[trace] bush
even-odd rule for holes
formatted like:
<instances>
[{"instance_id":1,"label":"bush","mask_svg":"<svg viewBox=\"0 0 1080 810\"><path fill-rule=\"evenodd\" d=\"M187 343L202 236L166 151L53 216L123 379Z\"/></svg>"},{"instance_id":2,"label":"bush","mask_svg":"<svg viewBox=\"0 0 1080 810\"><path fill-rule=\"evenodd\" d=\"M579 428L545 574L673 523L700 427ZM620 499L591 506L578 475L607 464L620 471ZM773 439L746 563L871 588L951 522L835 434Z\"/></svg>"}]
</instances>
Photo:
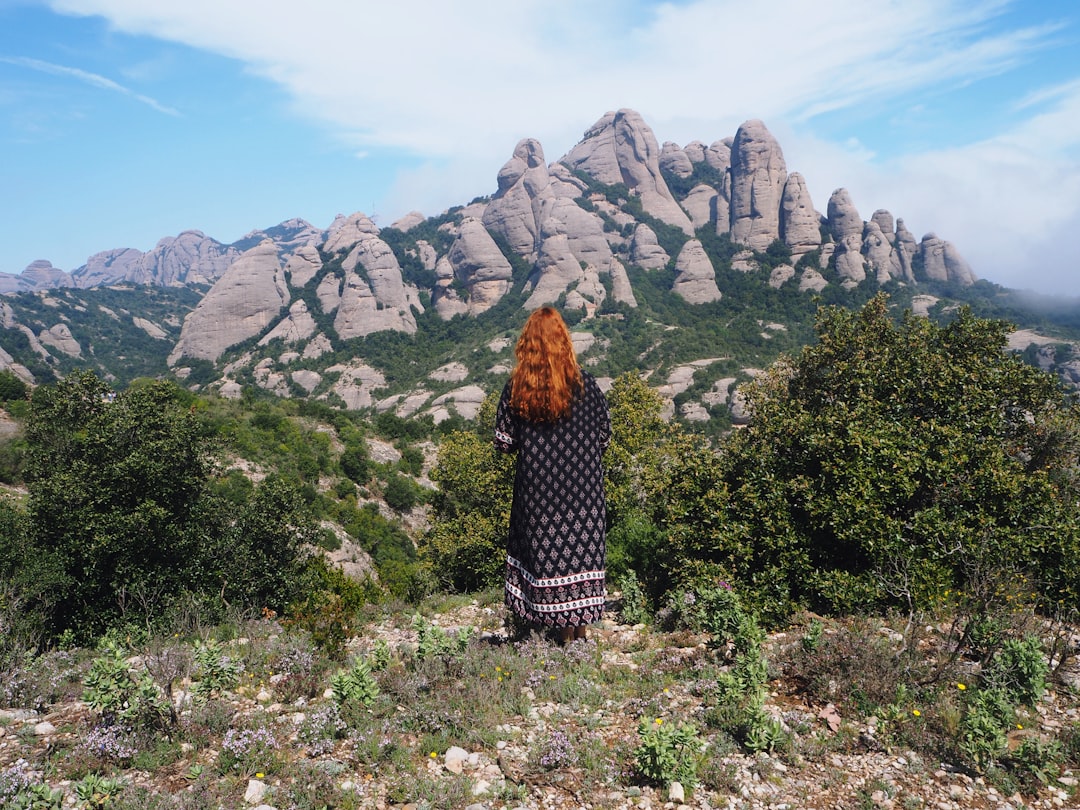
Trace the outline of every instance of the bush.
<instances>
[{"instance_id":1,"label":"bush","mask_svg":"<svg viewBox=\"0 0 1080 810\"><path fill-rule=\"evenodd\" d=\"M635 770L647 780L664 787L676 781L691 788L696 782L698 769L702 756L702 744L695 725L686 723L664 723L663 718L642 718L638 728L639 744L634 752Z\"/></svg>"},{"instance_id":2,"label":"bush","mask_svg":"<svg viewBox=\"0 0 1080 810\"><path fill-rule=\"evenodd\" d=\"M411 510L421 499L420 487L407 477L396 473L391 475L387 483L384 496L388 505L397 512L405 512Z\"/></svg>"},{"instance_id":3,"label":"bush","mask_svg":"<svg viewBox=\"0 0 1080 810\"><path fill-rule=\"evenodd\" d=\"M1001 648L984 669L980 680L989 687L1003 692L1011 702L1035 707L1045 691L1049 668L1039 639L1031 634L1019 639L1007 639L1002 643Z\"/></svg>"}]
</instances>

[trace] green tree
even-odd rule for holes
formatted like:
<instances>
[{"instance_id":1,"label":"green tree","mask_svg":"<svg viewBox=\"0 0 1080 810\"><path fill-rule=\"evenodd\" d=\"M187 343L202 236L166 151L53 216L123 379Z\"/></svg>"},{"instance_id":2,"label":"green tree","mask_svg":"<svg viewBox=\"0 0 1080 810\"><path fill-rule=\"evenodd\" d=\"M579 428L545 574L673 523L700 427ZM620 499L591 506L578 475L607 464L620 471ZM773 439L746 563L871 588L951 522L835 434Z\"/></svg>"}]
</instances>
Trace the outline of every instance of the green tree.
<instances>
[{"instance_id":1,"label":"green tree","mask_svg":"<svg viewBox=\"0 0 1080 810\"><path fill-rule=\"evenodd\" d=\"M494 421L498 395L490 394L481 406L474 430L452 432L440 443L436 465L431 478L440 486L434 497L432 525L420 542L420 556L441 585L459 590L471 590L497 584L505 564L505 551L513 484L513 458L496 451L493 445Z\"/></svg>"},{"instance_id":2,"label":"green tree","mask_svg":"<svg viewBox=\"0 0 1080 810\"><path fill-rule=\"evenodd\" d=\"M64 587L53 612L57 631L70 628L94 634L118 618L135 600L158 605L178 588L191 586L185 575L197 553L196 544L206 516L203 496L210 469L209 442L192 413L180 406L180 390L168 383L154 383L116 396L94 374L79 371L52 386L39 387L34 393L27 433L26 477L29 489L28 510L33 544L58 556Z\"/></svg>"},{"instance_id":3,"label":"green tree","mask_svg":"<svg viewBox=\"0 0 1080 810\"><path fill-rule=\"evenodd\" d=\"M1005 353L1008 324L976 318L964 309L944 327L907 312L898 324L890 318L885 295L876 296L860 312L831 307L818 314L818 344L806 347L798 358L779 363L746 390L753 423L734 434L719 457L686 456L670 490L669 526L679 560L705 564L750 595L767 617L779 618L795 605L842 611L893 603L916 611L948 589L960 589L985 606L1019 589L1037 589L1043 599L1075 604L1080 593L1080 568L1074 476L1078 444L1077 410L1052 377Z\"/></svg>"},{"instance_id":4,"label":"green tree","mask_svg":"<svg viewBox=\"0 0 1080 810\"><path fill-rule=\"evenodd\" d=\"M51 633L71 630L79 640L89 640L111 626L127 623L150 625L162 618L176 601L192 594L202 605L285 608L304 582L305 545L315 537L314 524L297 489L272 476L254 489L232 486L227 500L210 488L215 446L188 394L171 383L147 382L116 395L92 373L78 371L56 384L35 390L27 432L27 559L48 560L47 578L54 583L50 619Z\"/></svg>"},{"instance_id":5,"label":"green tree","mask_svg":"<svg viewBox=\"0 0 1080 810\"><path fill-rule=\"evenodd\" d=\"M7 368L0 370L0 401L20 400L25 399L29 390L28 385Z\"/></svg>"},{"instance_id":6,"label":"green tree","mask_svg":"<svg viewBox=\"0 0 1080 810\"><path fill-rule=\"evenodd\" d=\"M605 487L608 515L607 553L609 574L615 579L630 571L655 594L664 587L661 583L666 542L661 528L663 501L662 497L674 459L685 452L696 440L682 433L663 418L664 400L636 374L627 373L616 378L607 394L612 426L612 440L604 457Z\"/></svg>"}]
</instances>

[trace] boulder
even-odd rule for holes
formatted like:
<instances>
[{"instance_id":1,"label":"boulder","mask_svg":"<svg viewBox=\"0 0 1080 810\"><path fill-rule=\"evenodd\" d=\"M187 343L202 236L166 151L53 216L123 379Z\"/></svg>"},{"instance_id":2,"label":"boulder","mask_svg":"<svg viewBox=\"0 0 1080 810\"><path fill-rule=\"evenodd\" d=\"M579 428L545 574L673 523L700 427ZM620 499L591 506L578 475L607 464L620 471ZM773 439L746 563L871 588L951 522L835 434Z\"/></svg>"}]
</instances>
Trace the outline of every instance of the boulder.
<instances>
[{"instance_id":1,"label":"boulder","mask_svg":"<svg viewBox=\"0 0 1080 810\"><path fill-rule=\"evenodd\" d=\"M664 249L660 246L655 233L647 224L641 223L635 228L630 248L630 262L646 269L658 269L666 266L671 259Z\"/></svg>"},{"instance_id":2,"label":"boulder","mask_svg":"<svg viewBox=\"0 0 1080 810\"><path fill-rule=\"evenodd\" d=\"M720 300L721 294L716 284L714 268L700 241L693 238L684 245L676 260L675 268L678 273L671 289L692 304Z\"/></svg>"}]
</instances>

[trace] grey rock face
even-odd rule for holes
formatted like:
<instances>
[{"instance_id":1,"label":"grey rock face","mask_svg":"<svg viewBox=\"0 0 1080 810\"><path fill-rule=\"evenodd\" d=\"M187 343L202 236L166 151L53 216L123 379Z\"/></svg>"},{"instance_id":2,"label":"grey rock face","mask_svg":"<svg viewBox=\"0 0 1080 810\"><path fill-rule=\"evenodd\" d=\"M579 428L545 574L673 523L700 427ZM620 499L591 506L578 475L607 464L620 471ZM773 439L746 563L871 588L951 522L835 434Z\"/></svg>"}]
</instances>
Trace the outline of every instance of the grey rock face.
<instances>
[{"instance_id":1,"label":"grey rock face","mask_svg":"<svg viewBox=\"0 0 1080 810\"><path fill-rule=\"evenodd\" d=\"M873 214L870 221L877 224L883 235L889 240L890 244L895 241L895 226L894 219L891 213L884 209L878 209Z\"/></svg>"},{"instance_id":2,"label":"grey rock face","mask_svg":"<svg viewBox=\"0 0 1080 810\"><path fill-rule=\"evenodd\" d=\"M287 345L292 345L307 339L315 333L317 328L314 320L308 309L307 304L301 298L291 304L288 315L277 323L274 328L259 341L259 346L264 346L276 339L280 339Z\"/></svg>"},{"instance_id":3,"label":"grey rock face","mask_svg":"<svg viewBox=\"0 0 1080 810\"><path fill-rule=\"evenodd\" d=\"M752 119L739 127L731 151L731 233L734 241L763 252L779 235L780 202L788 174L780 146L761 121Z\"/></svg>"},{"instance_id":4,"label":"grey rock face","mask_svg":"<svg viewBox=\"0 0 1080 810\"><path fill-rule=\"evenodd\" d=\"M40 332L39 339L42 344L49 346L72 357L82 357L81 346L74 338L67 324L60 323Z\"/></svg>"},{"instance_id":5,"label":"grey rock face","mask_svg":"<svg viewBox=\"0 0 1080 810\"><path fill-rule=\"evenodd\" d=\"M304 245L299 248L291 255L287 257L284 268L289 280L290 285L294 288L302 288L314 277L323 264L317 249L314 245Z\"/></svg>"},{"instance_id":6,"label":"grey rock face","mask_svg":"<svg viewBox=\"0 0 1080 810\"><path fill-rule=\"evenodd\" d=\"M267 240L240 256L185 319L180 338L168 361L173 366L182 356L215 361L226 348L256 335L268 327L279 315L281 308L289 304L289 294L277 250L273 243Z\"/></svg>"},{"instance_id":7,"label":"grey rock face","mask_svg":"<svg viewBox=\"0 0 1080 810\"><path fill-rule=\"evenodd\" d=\"M662 146L659 161L660 168L679 177L685 178L693 175L693 162L689 156L678 144L671 142L665 142ZM702 161L704 151L703 146L701 151Z\"/></svg>"},{"instance_id":8,"label":"grey rock face","mask_svg":"<svg viewBox=\"0 0 1080 810\"><path fill-rule=\"evenodd\" d=\"M854 235L861 239L863 231L863 222L846 189L841 188L834 191L828 202L827 213L829 232L837 243L841 242L847 237Z\"/></svg>"},{"instance_id":9,"label":"grey rock face","mask_svg":"<svg viewBox=\"0 0 1080 810\"><path fill-rule=\"evenodd\" d=\"M909 282L914 282L915 280L912 262L919 249L917 241L912 233L906 229L903 219L896 219L895 241L894 243L900 264L903 279Z\"/></svg>"},{"instance_id":10,"label":"grey rock face","mask_svg":"<svg viewBox=\"0 0 1080 810\"><path fill-rule=\"evenodd\" d=\"M927 279L938 281L955 283L968 286L974 283L976 279L970 267L959 254L953 245L931 233L924 236L919 248L923 263L923 271Z\"/></svg>"},{"instance_id":11,"label":"grey rock face","mask_svg":"<svg viewBox=\"0 0 1080 810\"><path fill-rule=\"evenodd\" d=\"M630 261L635 264L645 269L658 269L666 266L670 260L669 256L659 244L655 233L646 223L641 223L635 229L630 248Z\"/></svg>"},{"instance_id":12,"label":"grey rock face","mask_svg":"<svg viewBox=\"0 0 1080 810\"><path fill-rule=\"evenodd\" d=\"M450 282L457 281L467 290L466 311L470 314L478 314L490 308L510 289L512 277L512 267L480 220L471 218L463 221L458 233L447 254L446 259L452 271ZM433 302L441 315L439 290L445 290L449 287L441 287L433 294Z\"/></svg>"},{"instance_id":13,"label":"grey rock face","mask_svg":"<svg viewBox=\"0 0 1080 810\"><path fill-rule=\"evenodd\" d=\"M677 273L672 289L689 303L694 304L720 300L721 293L716 284L714 268L700 241L695 238L687 242L680 252L675 265Z\"/></svg>"},{"instance_id":14,"label":"grey rock face","mask_svg":"<svg viewBox=\"0 0 1080 810\"><path fill-rule=\"evenodd\" d=\"M152 250L135 258L127 250L115 256L106 255L100 262L95 256L82 268L73 271L73 276L80 288L121 281L160 286L215 283L241 254L240 250L223 244L196 230L187 230L175 237L163 238Z\"/></svg>"},{"instance_id":15,"label":"grey rock face","mask_svg":"<svg viewBox=\"0 0 1080 810\"><path fill-rule=\"evenodd\" d=\"M610 185L623 183L640 197L643 210L649 214L692 235L693 231L690 221L674 199L660 173L659 158L660 150L653 132L636 111L625 109L616 112L609 112L587 131L583 139L560 161L574 169L583 170L603 183Z\"/></svg>"},{"instance_id":16,"label":"grey rock face","mask_svg":"<svg viewBox=\"0 0 1080 810\"><path fill-rule=\"evenodd\" d=\"M803 255L819 248L821 243L820 216L815 210L803 177L799 172L792 172L785 183L781 200L780 219L780 237L791 250L795 262Z\"/></svg>"},{"instance_id":17,"label":"grey rock face","mask_svg":"<svg viewBox=\"0 0 1080 810\"><path fill-rule=\"evenodd\" d=\"M386 386L385 379L381 372L361 362L355 361L346 365L338 365L332 366L326 370L328 374L339 374L338 379L332 387L333 393L341 397L349 409L358 409L372 406L374 402L373 391Z\"/></svg>"},{"instance_id":18,"label":"grey rock face","mask_svg":"<svg viewBox=\"0 0 1080 810\"><path fill-rule=\"evenodd\" d=\"M700 184L692 189L682 202L682 206L689 216L695 229L707 226L714 226L717 220L718 202L719 194L714 187L704 184Z\"/></svg>"},{"instance_id":19,"label":"grey rock face","mask_svg":"<svg viewBox=\"0 0 1080 810\"><path fill-rule=\"evenodd\" d=\"M72 276L64 271L52 266L51 262L44 260L37 260L28 265L21 275L24 282L33 290L43 290L75 286Z\"/></svg>"},{"instance_id":20,"label":"grey rock face","mask_svg":"<svg viewBox=\"0 0 1080 810\"><path fill-rule=\"evenodd\" d=\"M879 283L884 283L894 277L900 277L901 273L899 259L889 240L882 231L878 220L871 219L864 228L863 247L867 272L875 277Z\"/></svg>"},{"instance_id":21,"label":"grey rock face","mask_svg":"<svg viewBox=\"0 0 1080 810\"><path fill-rule=\"evenodd\" d=\"M372 223L369 230L365 223L357 221L358 227L354 232L359 238L342 262L345 280L334 323L335 331L344 340L386 330L404 331L410 334L416 332L416 323L411 307L424 311L415 289L406 287L402 279L400 267L392 250L377 234L377 230ZM334 243L340 248L345 246L339 234Z\"/></svg>"},{"instance_id":22,"label":"grey rock face","mask_svg":"<svg viewBox=\"0 0 1080 810\"><path fill-rule=\"evenodd\" d=\"M551 198L554 194L550 187L551 181L544 159L543 149L536 139L524 139L517 144L511 158L503 165L498 174L498 191L484 211L482 222L490 231L505 238L515 252L529 258L534 258L539 247L540 221L540 207L543 200Z\"/></svg>"},{"instance_id":23,"label":"grey rock face","mask_svg":"<svg viewBox=\"0 0 1080 810\"><path fill-rule=\"evenodd\" d=\"M865 260L861 252L862 242L861 237L857 234L850 234L837 243L835 255L836 269L843 286L850 287L857 285L866 279Z\"/></svg>"},{"instance_id":24,"label":"grey rock face","mask_svg":"<svg viewBox=\"0 0 1080 810\"><path fill-rule=\"evenodd\" d=\"M574 200L582 194L583 186L562 167L550 174L543 162L543 151L536 141L528 139L519 142L512 157L498 173L499 191L483 212L482 226L506 239L517 251L535 262L535 270L528 283L530 294L525 307L532 309L555 301L564 293L569 293L567 307L590 309L600 304L607 295L600 276L610 275L615 299L635 306L636 302L621 263L615 258L600 218L579 206ZM504 261L495 271L482 293L489 298L496 293L501 297L510 286L510 266ZM437 302L447 314L462 310L460 297L446 288L454 279L446 280L443 268L440 283L441 291ZM478 243L486 238L488 243L484 250L492 255L501 253L490 237L474 232ZM456 280L463 281L452 256L448 256Z\"/></svg>"}]
</instances>

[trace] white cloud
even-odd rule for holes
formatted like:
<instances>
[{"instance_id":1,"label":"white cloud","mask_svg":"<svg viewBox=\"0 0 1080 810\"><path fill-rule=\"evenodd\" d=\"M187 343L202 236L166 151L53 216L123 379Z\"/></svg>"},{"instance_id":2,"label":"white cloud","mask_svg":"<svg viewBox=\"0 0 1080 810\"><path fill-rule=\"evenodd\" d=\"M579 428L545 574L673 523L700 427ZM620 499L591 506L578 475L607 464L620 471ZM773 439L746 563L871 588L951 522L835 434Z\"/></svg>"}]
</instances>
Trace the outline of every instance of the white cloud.
<instances>
[{"instance_id":1,"label":"white cloud","mask_svg":"<svg viewBox=\"0 0 1080 810\"><path fill-rule=\"evenodd\" d=\"M64 13L105 16L117 30L180 42L240 60L249 71L285 87L299 116L321 123L355 151L377 161L383 148L412 154L422 167L405 172L380 203L391 217L430 204L440 209L494 190L494 174L521 137L538 137L549 161L560 157L603 112L625 106L638 110L663 141L713 140L731 135L745 118L763 118L783 146L790 169L802 172L820 209L834 188L847 186L864 217L882 206L905 218L917 237L930 228L958 246L982 276L1011 285L1022 280L1007 274L1038 254L1050 265L1076 268L1076 255L1049 244L1068 224L1077 224L1080 176L1076 152L1080 98L1076 83L1036 90L1010 112L1030 116L1006 132L965 145L877 160L874 145L825 144L805 134L806 123L831 111L861 111L902 122L894 103L901 98L917 113L911 94L953 89L1012 70L1058 36L1057 24L1038 20L1019 28L1001 28L999 15L1022 8L1016 0L882 0L870 8L860 0L770 0L766 6L733 0L627 4L618 0L490 0L363 2L312 0L301 5L280 0L53 0L51 7Z\"/></svg>"},{"instance_id":2,"label":"white cloud","mask_svg":"<svg viewBox=\"0 0 1080 810\"><path fill-rule=\"evenodd\" d=\"M181 115L178 111L162 104L150 97L137 93L129 88L101 75L80 69L25 57L0 57L0 62L11 64L31 69L43 73L68 77L89 85L128 96L158 111L168 115L177 116Z\"/></svg>"}]
</instances>

